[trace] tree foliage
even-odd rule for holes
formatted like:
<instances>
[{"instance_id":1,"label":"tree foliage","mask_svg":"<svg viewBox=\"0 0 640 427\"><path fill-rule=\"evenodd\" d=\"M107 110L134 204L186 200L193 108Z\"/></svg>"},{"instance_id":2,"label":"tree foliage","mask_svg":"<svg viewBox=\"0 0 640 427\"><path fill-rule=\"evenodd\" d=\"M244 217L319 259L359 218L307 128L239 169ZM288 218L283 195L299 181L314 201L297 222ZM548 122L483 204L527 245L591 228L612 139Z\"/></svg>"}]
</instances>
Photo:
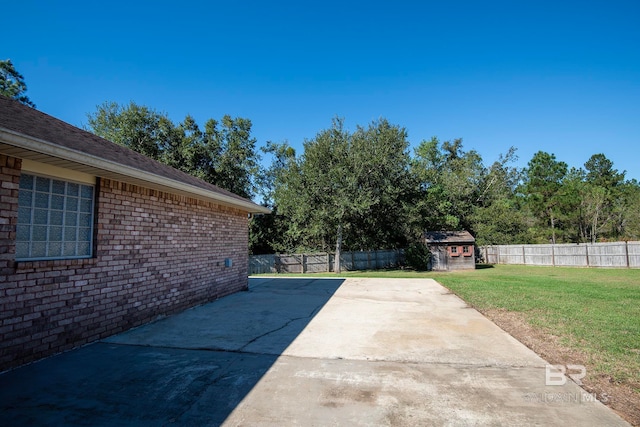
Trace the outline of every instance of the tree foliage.
<instances>
[{"instance_id":1,"label":"tree foliage","mask_svg":"<svg viewBox=\"0 0 640 427\"><path fill-rule=\"evenodd\" d=\"M517 161L516 149L512 146L505 155L501 155L490 167L484 169L481 174L479 195L472 208L471 225L469 229L474 232L478 244L482 245L493 244L512 244L527 241L529 237L526 217L523 211L523 201L516 191L523 173L517 168L509 165Z\"/></svg>"},{"instance_id":2,"label":"tree foliage","mask_svg":"<svg viewBox=\"0 0 640 427\"><path fill-rule=\"evenodd\" d=\"M632 213L626 209L630 202L625 196L633 194L633 185L624 181L624 172L620 173L613 168L613 164L604 154L600 153L592 156L585 164L585 169L572 169L564 183L564 208L567 221L567 227L570 231L570 240L596 242L600 236L607 235L613 238L624 237L626 229L625 224Z\"/></svg>"},{"instance_id":3,"label":"tree foliage","mask_svg":"<svg viewBox=\"0 0 640 427\"><path fill-rule=\"evenodd\" d=\"M540 221L541 225L541 233L547 237L551 243L556 243L556 223L559 216L559 210L561 209L562 183L567 173L568 164L556 160L555 155L540 151L538 151L529 162L524 176L523 191L526 195L527 204L532 211Z\"/></svg>"},{"instance_id":4,"label":"tree foliage","mask_svg":"<svg viewBox=\"0 0 640 427\"><path fill-rule=\"evenodd\" d=\"M242 196L250 198L256 194L256 180L259 170L259 155L256 149L256 140L251 135L251 121L243 118L235 118L225 115L220 122L213 119L207 120L203 131L191 116L187 116L180 124L174 124L165 113L131 102L127 105L122 105L112 102L105 102L97 107L96 111L88 116L88 130L106 139L124 146Z\"/></svg>"},{"instance_id":5,"label":"tree foliage","mask_svg":"<svg viewBox=\"0 0 640 427\"><path fill-rule=\"evenodd\" d=\"M365 208L360 210L353 218L348 237L351 248L363 250L377 247L393 248L405 246L410 232L409 209L415 201L414 179L410 171L409 143L405 129L391 124L384 118L365 127L358 126L352 137L353 172L357 176L355 192L365 191L368 202Z\"/></svg>"},{"instance_id":6,"label":"tree foliage","mask_svg":"<svg viewBox=\"0 0 640 427\"><path fill-rule=\"evenodd\" d=\"M451 230L470 229L472 225L472 207L480 197L481 185L484 170L481 157L475 150L464 152L462 143L462 139L441 142L434 136L431 140L422 142L416 150L416 155L412 163L412 170L419 184L420 196L417 205L419 215L423 220L421 225L424 230Z\"/></svg>"},{"instance_id":7,"label":"tree foliage","mask_svg":"<svg viewBox=\"0 0 640 427\"><path fill-rule=\"evenodd\" d=\"M517 157L513 147L487 166L477 151L464 149L462 139L441 141L436 137L422 141L411 154L406 130L383 119L347 131L343 119L333 119L331 126L305 142L299 154L286 142L268 142L259 150L272 161L262 167L250 120L225 116L220 120L208 119L201 128L191 115L176 125L166 114L132 102L127 105L104 103L89 117L89 130L101 136L245 197L261 199L261 203L273 209L272 215L260 215L250 219L250 248L253 253L297 251L364 250L411 247L418 260L427 257L417 247L425 230L468 230L475 236L478 244L501 244L559 242L593 242L617 239L640 240L640 186L636 180L627 181L603 153L593 154L582 167L570 169L553 154L540 151L534 154L524 169L514 167Z\"/></svg>"},{"instance_id":8,"label":"tree foliage","mask_svg":"<svg viewBox=\"0 0 640 427\"><path fill-rule=\"evenodd\" d=\"M27 88L23 75L16 70L11 60L7 59L8 60L0 60L0 94L9 98L14 99L25 105L35 108L37 106L25 95Z\"/></svg>"},{"instance_id":9,"label":"tree foliage","mask_svg":"<svg viewBox=\"0 0 640 427\"><path fill-rule=\"evenodd\" d=\"M429 269L430 262L431 258L431 254L429 248L422 242L412 242L405 250L405 260L407 265L412 268L419 271L425 271Z\"/></svg>"},{"instance_id":10,"label":"tree foliage","mask_svg":"<svg viewBox=\"0 0 640 427\"><path fill-rule=\"evenodd\" d=\"M267 144L274 159L268 173L269 203L277 208L278 216L283 220L276 229L272 217L267 228L279 236L266 234L273 247L280 251L307 250L329 250L335 245L353 250L412 246L412 255L425 230L469 230L480 245L555 242L593 242L612 239L639 239L640 233L640 187L636 181L625 181L623 172L618 172L603 154L595 154L585 164L584 169L570 169L552 153L536 152L524 170L513 166L518 157L513 147L487 167L477 151L464 149L461 139L441 142L436 137L421 142L411 157L405 130L382 120L348 133L341 120L335 120L332 126L305 143L303 152L297 157L288 144Z\"/></svg>"},{"instance_id":11,"label":"tree foliage","mask_svg":"<svg viewBox=\"0 0 640 427\"><path fill-rule=\"evenodd\" d=\"M124 146L153 159L160 160L164 153L171 148L174 126L166 115L144 106L140 106L132 101L127 105L121 105L114 102L106 102L98 106L95 113L88 115L88 125L91 132L110 141Z\"/></svg>"},{"instance_id":12,"label":"tree foliage","mask_svg":"<svg viewBox=\"0 0 640 427\"><path fill-rule=\"evenodd\" d=\"M382 119L372 123L367 128L359 127L353 134L346 130L342 119L334 119L330 128L320 131L314 139L305 141L303 154L295 158L290 158L286 166L280 169L275 190L275 202L279 209L290 221L288 232L291 242L297 248L309 248L326 250L335 244L337 261L343 246L353 249L371 249L379 247L394 247L404 243L404 222L406 194L410 186L408 143L405 130Z\"/></svg>"}]
</instances>

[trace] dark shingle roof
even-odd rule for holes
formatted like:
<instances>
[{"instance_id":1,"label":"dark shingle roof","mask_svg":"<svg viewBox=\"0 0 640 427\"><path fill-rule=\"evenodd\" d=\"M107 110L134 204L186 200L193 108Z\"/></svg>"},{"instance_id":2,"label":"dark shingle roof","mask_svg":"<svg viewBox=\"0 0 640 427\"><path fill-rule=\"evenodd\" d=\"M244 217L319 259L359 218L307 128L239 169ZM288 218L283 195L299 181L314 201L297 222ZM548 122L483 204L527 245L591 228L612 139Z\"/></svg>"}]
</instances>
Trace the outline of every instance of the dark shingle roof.
<instances>
[{"instance_id":1,"label":"dark shingle roof","mask_svg":"<svg viewBox=\"0 0 640 427\"><path fill-rule=\"evenodd\" d=\"M39 153L61 158L59 164L66 161L65 165L78 164L79 168L103 177L114 178L126 178L128 170L137 183L148 181L169 189L173 188L188 192L190 187L195 194L222 201L230 205L236 205L250 212L264 212L269 210L244 198L171 167L163 164L127 148L111 142L4 96L0 96L0 132L0 142L0 152L6 152L10 155L27 154L35 149L31 146L27 147L20 143L24 138L8 141L10 134L44 143L38 146L47 148ZM17 152L16 147L23 150Z\"/></svg>"},{"instance_id":2,"label":"dark shingle roof","mask_svg":"<svg viewBox=\"0 0 640 427\"><path fill-rule=\"evenodd\" d=\"M475 238L467 231L429 231L425 233L425 238L427 243L471 243L475 242Z\"/></svg>"}]
</instances>

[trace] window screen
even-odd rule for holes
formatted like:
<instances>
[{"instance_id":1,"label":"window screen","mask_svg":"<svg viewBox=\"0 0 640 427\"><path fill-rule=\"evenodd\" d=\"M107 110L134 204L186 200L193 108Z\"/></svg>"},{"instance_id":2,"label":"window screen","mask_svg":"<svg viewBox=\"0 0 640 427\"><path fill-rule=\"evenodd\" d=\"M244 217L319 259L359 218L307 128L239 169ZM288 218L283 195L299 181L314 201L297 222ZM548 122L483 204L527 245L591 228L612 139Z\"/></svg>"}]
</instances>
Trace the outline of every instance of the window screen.
<instances>
[{"instance_id":1,"label":"window screen","mask_svg":"<svg viewBox=\"0 0 640 427\"><path fill-rule=\"evenodd\" d=\"M19 193L19 206L16 245L16 260L63 259L92 257L94 186L22 173L20 180Z\"/></svg>"}]
</instances>

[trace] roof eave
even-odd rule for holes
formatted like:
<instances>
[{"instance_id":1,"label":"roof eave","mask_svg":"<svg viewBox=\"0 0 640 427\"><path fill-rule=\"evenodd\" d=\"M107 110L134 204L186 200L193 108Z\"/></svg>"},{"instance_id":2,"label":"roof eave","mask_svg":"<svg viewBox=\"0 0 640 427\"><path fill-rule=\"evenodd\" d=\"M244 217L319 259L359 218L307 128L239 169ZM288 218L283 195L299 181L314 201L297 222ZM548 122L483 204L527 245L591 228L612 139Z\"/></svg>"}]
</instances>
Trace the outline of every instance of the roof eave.
<instances>
[{"instance_id":1,"label":"roof eave","mask_svg":"<svg viewBox=\"0 0 640 427\"><path fill-rule=\"evenodd\" d=\"M249 213L271 213L271 210L245 199L240 199L181 182L115 162L104 159L52 143L4 128L0 128L0 141L26 151L57 158L70 162L69 168L73 168L73 164L81 166L80 170L85 171L89 169L97 176L108 178L129 178L146 183L152 188L167 189L190 194L207 200L211 200L226 206L238 208Z\"/></svg>"}]
</instances>

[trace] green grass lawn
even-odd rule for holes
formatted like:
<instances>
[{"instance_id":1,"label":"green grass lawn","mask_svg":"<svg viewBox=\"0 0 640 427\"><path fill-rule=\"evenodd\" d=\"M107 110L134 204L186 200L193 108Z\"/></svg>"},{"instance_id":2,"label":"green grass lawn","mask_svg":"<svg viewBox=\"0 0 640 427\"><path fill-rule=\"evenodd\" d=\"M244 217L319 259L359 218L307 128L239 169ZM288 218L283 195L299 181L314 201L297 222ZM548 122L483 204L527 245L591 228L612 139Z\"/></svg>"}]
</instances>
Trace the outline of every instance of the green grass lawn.
<instances>
[{"instance_id":1,"label":"green grass lawn","mask_svg":"<svg viewBox=\"0 0 640 427\"><path fill-rule=\"evenodd\" d=\"M461 272L445 273L402 271L383 271L349 272L339 275L346 277L356 277L433 278L480 311L491 309L503 309L519 313L532 325L558 337L563 345L587 354L597 373L611 376L617 382L629 384L640 393L640 269L593 269L499 265L494 267ZM333 273L320 275L336 277Z\"/></svg>"},{"instance_id":2,"label":"green grass lawn","mask_svg":"<svg viewBox=\"0 0 640 427\"><path fill-rule=\"evenodd\" d=\"M497 266L493 268L439 276L436 279L470 304L480 310L489 309L504 309L522 314L526 321L548 333L558 336L564 346L587 353L594 364L596 372L609 375L617 382L630 384L640 393L640 270L616 269L592 269L510 266Z\"/></svg>"}]
</instances>

